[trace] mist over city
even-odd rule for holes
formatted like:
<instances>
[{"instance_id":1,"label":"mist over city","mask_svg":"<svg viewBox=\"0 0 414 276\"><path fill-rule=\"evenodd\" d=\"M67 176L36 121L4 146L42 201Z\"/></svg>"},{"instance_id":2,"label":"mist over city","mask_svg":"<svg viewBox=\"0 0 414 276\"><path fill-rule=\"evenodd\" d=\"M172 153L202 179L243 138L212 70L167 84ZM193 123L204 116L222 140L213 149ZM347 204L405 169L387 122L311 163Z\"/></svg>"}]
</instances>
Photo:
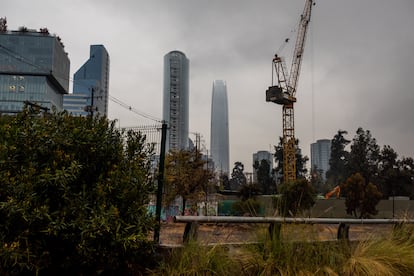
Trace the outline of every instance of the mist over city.
<instances>
[{"instance_id":1,"label":"mist over city","mask_svg":"<svg viewBox=\"0 0 414 276\"><path fill-rule=\"evenodd\" d=\"M183 51L190 61L189 100L189 131L201 134L207 150L210 146L210 129L212 86L214 80L225 80L227 85L229 118L230 166L237 161L244 162L247 172L252 170L252 154L260 150L272 151L282 133L281 107L265 101L265 92L271 84L272 59L279 49L289 68L293 54L298 19L303 9L301 1L247 1L210 1L206 3L199 1L124 1L116 4L112 1L52 2L7 1L2 10L11 30L24 26L35 29L46 27L61 37L70 60L70 78L89 56L89 45L104 44L110 57L109 94L143 113L162 119L163 71L163 56L173 50ZM410 122L413 117L413 81L410 74L413 63L410 51L413 41L411 33L413 4L409 1L330 1L320 0L314 7L306 43L295 105L295 131L304 155L310 157L310 144L319 139L332 139L338 129L347 130L349 139L353 138L358 127L370 130L380 145L390 145L402 156L413 156L412 138L414 134ZM139 116L110 100L108 110L109 119L117 120L120 126L133 126L151 124L147 119Z\"/></svg>"}]
</instances>

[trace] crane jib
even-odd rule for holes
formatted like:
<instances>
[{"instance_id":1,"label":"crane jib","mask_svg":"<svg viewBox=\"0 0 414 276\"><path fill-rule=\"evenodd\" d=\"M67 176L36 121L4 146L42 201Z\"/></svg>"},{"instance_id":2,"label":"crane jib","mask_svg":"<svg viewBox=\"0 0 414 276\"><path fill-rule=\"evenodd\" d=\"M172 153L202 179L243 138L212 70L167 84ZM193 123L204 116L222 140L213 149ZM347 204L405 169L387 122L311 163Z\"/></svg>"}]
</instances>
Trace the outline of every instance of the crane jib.
<instances>
[{"instance_id":1,"label":"crane jib","mask_svg":"<svg viewBox=\"0 0 414 276\"><path fill-rule=\"evenodd\" d=\"M282 141L283 151L283 181L295 181L297 172L296 169L296 140L294 134L294 104L296 100L295 96L299 78L300 69L304 51L307 31L311 16L311 11L314 4L314 0L306 0L304 10L300 18L299 27L297 35L293 57L289 75L287 75L287 69L283 59L276 54L272 61L273 65L272 70L272 83L275 76L277 79L277 85L270 86L266 91L266 101L275 103L283 106L283 110L282 114L283 120L283 137Z\"/></svg>"}]
</instances>

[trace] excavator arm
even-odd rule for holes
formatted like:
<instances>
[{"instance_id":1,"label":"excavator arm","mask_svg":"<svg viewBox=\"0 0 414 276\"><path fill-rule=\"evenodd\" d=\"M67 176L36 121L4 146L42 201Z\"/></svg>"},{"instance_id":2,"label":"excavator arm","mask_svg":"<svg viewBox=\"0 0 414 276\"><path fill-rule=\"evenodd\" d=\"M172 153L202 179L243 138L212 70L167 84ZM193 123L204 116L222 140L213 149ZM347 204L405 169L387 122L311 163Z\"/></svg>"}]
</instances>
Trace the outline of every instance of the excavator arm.
<instances>
[{"instance_id":1,"label":"excavator arm","mask_svg":"<svg viewBox=\"0 0 414 276\"><path fill-rule=\"evenodd\" d=\"M330 191L327 194L326 192L325 199L329 199L331 196L335 194L337 199L341 198L340 197L340 187L339 185L335 187L334 188L334 189Z\"/></svg>"}]
</instances>

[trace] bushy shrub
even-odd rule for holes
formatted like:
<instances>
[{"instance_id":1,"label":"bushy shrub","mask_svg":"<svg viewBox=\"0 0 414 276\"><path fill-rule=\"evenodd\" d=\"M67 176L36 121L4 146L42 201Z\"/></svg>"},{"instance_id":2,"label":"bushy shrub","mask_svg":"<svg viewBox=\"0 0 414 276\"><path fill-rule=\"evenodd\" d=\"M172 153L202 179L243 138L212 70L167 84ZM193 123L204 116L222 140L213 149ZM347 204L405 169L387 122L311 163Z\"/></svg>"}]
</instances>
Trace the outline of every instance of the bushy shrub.
<instances>
[{"instance_id":1,"label":"bushy shrub","mask_svg":"<svg viewBox=\"0 0 414 276\"><path fill-rule=\"evenodd\" d=\"M72 117L65 113L59 113L40 115L31 113L26 110L14 117L1 117L0 124L0 273L6 271L11 274L31 273L36 272L54 274L63 272L71 274L93 274L106 271L121 271L129 265L145 258L153 250L147 236L153 225L153 218L147 213L146 204L153 187L149 172L149 157L153 149L145 145L145 137L138 133L133 132L123 133L115 128L114 122L97 118Z\"/></svg>"}]
</instances>

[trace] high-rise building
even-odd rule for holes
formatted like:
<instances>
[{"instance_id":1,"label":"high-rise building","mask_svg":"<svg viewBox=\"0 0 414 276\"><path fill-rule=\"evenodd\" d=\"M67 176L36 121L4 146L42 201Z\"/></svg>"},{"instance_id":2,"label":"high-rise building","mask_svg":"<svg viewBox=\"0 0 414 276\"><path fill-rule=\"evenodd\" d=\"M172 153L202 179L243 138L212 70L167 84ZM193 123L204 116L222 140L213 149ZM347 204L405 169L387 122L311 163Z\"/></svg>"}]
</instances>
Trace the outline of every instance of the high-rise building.
<instances>
[{"instance_id":1,"label":"high-rise building","mask_svg":"<svg viewBox=\"0 0 414 276\"><path fill-rule=\"evenodd\" d=\"M107 117L108 113L109 81L109 56L107 51L103 45L90 45L90 57L78 70L74 75L73 88L73 93L64 96L64 109L74 115L79 115L83 116L90 115L97 115Z\"/></svg>"},{"instance_id":2,"label":"high-rise building","mask_svg":"<svg viewBox=\"0 0 414 276\"><path fill-rule=\"evenodd\" d=\"M259 166L262 160L266 160L268 162L269 166L269 176L273 175L272 174L273 162L273 154L268 151L258 151L258 152L253 154L253 166L257 160ZM256 182L257 182L257 170L253 167L253 181Z\"/></svg>"},{"instance_id":3,"label":"high-rise building","mask_svg":"<svg viewBox=\"0 0 414 276\"><path fill-rule=\"evenodd\" d=\"M316 143L312 143L311 146L311 170L312 170L316 169L320 174L321 175L323 180L326 180L326 173L329 169L329 163L331 152L331 140L327 139L321 139L316 141Z\"/></svg>"},{"instance_id":4,"label":"high-rise building","mask_svg":"<svg viewBox=\"0 0 414 276\"><path fill-rule=\"evenodd\" d=\"M69 78L70 62L67 54L64 50L64 46L59 37L50 34L46 28L39 31L29 29L22 27L15 31L8 31L5 19L1 19L0 36L0 113L16 113L22 110L25 104L34 104L48 110L54 108L58 111L63 110L63 94L68 93L69 85Z\"/></svg>"},{"instance_id":5,"label":"high-rise building","mask_svg":"<svg viewBox=\"0 0 414 276\"><path fill-rule=\"evenodd\" d=\"M227 87L225 81L221 80L215 80L213 83L212 95L211 116L211 135L210 139L211 145L210 149L211 151L211 156L214 162L215 168L216 171L222 173L229 174L229 131L228 110Z\"/></svg>"},{"instance_id":6,"label":"high-rise building","mask_svg":"<svg viewBox=\"0 0 414 276\"><path fill-rule=\"evenodd\" d=\"M167 134L166 149L169 150L174 150L187 149L189 142L189 61L185 54L179 51L172 51L164 56L164 72L163 95L163 120L167 122L169 127Z\"/></svg>"}]
</instances>

